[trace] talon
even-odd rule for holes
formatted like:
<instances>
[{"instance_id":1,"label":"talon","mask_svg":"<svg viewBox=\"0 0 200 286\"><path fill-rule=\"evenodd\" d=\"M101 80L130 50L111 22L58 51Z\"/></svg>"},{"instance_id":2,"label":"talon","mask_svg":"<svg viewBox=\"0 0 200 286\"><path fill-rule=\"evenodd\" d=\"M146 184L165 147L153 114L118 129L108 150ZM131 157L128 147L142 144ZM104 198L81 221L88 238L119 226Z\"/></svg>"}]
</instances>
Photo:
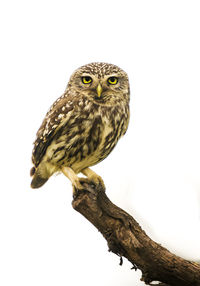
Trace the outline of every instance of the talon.
<instances>
[{"instance_id":1,"label":"talon","mask_svg":"<svg viewBox=\"0 0 200 286\"><path fill-rule=\"evenodd\" d=\"M73 187L79 190L83 190L85 189L84 184L92 185L91 184L91 182L93 186L95 186L94 182L90 180L87 178L77 178L79 179L75 182L73 182Z\"/></svg>"},{"instance_id":2,"label":"talon","mask_svg":"<svg viewBox=\"0 0 200 286\"><path fill-rule=\"evenodd\" d=\"M84 188L84 184L86 184L91 185L91 181L87 178L79 178L79 183L81 184L82 188L83 190Z\"/></svg>"},{"instance_id":3,"label":"talon","mask_svg":"<svg viewBox=\"0 0 200 286\"><path fill-rule=\"evenodd\" d=\"M94 175L88 178L95 184L95 186L99 187L97 186L101 186L103 189L104 191L105 189L105 185L103 180L100 176L96 175Z\"/></svg>"},{"instance_id":4,"label":"talon","mask_svg":"<svg viewBox=\"0 0 200 286\"><path fill-rule=\"evenodd\" d=\"M78 192L75 186L72 186L73 190L72 195L74 200L75 199L76 199L78 195Z\"/></svg>"},{"instance_id":5,"label":"talon","mask_svg":"<svg viewBox=\"0 0 200 286\"><path fill-rule=\"evenodd\" d=\"M89 180L90 181L94 183L96 187L97 186L98 188L98 186L102 186L101 187L105 192L105 185L103 179L93 171L89 168L87 168L81 171Z\"/></svg>"},{"instance_id":6,"label":"talon","mask_svg":"<svg viewBox=\"0 0 200 286\"><path fill-rule=\"evenodd\" d=\"M92 182L96 187L101 187L105 192L105 185L103 179L93 171L89 168L87 168L81 171L87 178L79 178L74 171L70 167L62 166L61 169L64 175L68 177L72 184L73 188L75 188L78 190L84 190L84 183L91 185Z\"/></svg>"},{"instance_id":7,"label":"talon","mask_svg":"<svg viewBox=\"0 0 200 286\"><path fill-rule=\"evenodd\" d=\"M80 179L73 182L73 187L74 187L79 190L83 190L84 188L85 187L81 184L81 180Z\"/></svg>"}]
</instances>

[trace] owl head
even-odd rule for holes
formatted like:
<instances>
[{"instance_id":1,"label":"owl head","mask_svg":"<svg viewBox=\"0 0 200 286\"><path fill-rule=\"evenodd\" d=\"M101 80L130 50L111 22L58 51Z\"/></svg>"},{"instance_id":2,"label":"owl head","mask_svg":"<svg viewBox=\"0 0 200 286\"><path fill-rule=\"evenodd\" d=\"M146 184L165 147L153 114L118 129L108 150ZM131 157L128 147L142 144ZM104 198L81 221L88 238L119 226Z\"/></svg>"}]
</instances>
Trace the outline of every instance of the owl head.
<instances>
[{"instance_id":1,"label":"owl head","mask_svg":"<svg viewBox=\"0 0 200 286\"><path fill-rule=\"evenodd\" d=\"M127 74L121 69L117 66L112 64L95 62L96 63L91 63L83 66L76 70L72 75L68 84L68 88L83 96L85 96L91 101L93 101L98 104L108 105L119 104L124 101L129 102L129 83Z\"/></svg>"}]
</instances>

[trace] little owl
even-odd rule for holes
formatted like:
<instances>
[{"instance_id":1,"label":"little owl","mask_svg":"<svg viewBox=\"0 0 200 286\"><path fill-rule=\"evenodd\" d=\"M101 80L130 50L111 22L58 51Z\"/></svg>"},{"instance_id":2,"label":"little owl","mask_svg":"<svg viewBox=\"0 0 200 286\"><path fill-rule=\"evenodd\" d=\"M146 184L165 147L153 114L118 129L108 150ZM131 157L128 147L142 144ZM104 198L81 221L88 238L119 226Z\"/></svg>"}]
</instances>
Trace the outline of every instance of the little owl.
<instances>
[{"instance_id":1,"label":"little owl","mask_svg":"<svg viewBox=\"0 0 200 286\"><path fill-rule=\"evenodd\" d=\"M37 133L37 137L34 143L34 147L32 155L32 161L34 166L31 170L32 181L31 188L39 188L48 180L53 173L60 171L64 173L69 179L74 187L78 189L83 189L82 183L85 181L103 185L104 186L102 178L89 168L106 158L114 148L121 136L125 134L129 121L129 83L127 74L121 69L115 65L104 63L92 63L81 67L72 74L64 94L54 102L47 114L42 124ZM80 178L76 175L81 172L88 178Z\"/></svg>"}]
</instances>

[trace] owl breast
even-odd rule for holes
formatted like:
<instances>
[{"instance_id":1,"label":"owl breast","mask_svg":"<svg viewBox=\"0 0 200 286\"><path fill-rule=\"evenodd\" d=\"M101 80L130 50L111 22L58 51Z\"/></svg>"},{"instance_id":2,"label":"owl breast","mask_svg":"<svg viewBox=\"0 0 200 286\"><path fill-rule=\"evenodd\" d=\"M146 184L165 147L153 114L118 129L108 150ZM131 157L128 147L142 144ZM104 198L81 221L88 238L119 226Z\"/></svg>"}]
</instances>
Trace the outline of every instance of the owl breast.
<instances>
[{"instance_id":1,"label":"owl breast","mask_svg":"<svg viewBox=\"0 0 200 286\"><path fill-rule=\"evenodd\" d=\"M77 173L78 173L85 168L96 164L106 158L113 149L122 135L126 132L128 124L128 106L120 106L110 107L91 105L87 112L85 114L78 112L74 114L57 133L56 137L48 148L44 160L48 162L52 169L51 173L59 170L61 166L67 166L72 168Z\"/></svg>"}]
</instances>

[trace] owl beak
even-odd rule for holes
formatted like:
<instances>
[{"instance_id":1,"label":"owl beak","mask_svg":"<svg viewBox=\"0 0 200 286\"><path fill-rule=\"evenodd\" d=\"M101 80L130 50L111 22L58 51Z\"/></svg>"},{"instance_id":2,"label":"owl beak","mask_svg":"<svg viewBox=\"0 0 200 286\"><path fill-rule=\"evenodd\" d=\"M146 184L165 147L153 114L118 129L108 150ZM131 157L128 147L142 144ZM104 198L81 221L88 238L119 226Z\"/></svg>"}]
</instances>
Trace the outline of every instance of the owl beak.
<instances>
[{"instance_id":1,"label":"owl beak","mask_svg":"<svg viewBox=\"0 0 200 286\"><path fill-rule=\"evenodd\" d=\"M100 98L103 90L101 84L99 83L96 89L98 97Z\"/></svg>"}]
</instances>

